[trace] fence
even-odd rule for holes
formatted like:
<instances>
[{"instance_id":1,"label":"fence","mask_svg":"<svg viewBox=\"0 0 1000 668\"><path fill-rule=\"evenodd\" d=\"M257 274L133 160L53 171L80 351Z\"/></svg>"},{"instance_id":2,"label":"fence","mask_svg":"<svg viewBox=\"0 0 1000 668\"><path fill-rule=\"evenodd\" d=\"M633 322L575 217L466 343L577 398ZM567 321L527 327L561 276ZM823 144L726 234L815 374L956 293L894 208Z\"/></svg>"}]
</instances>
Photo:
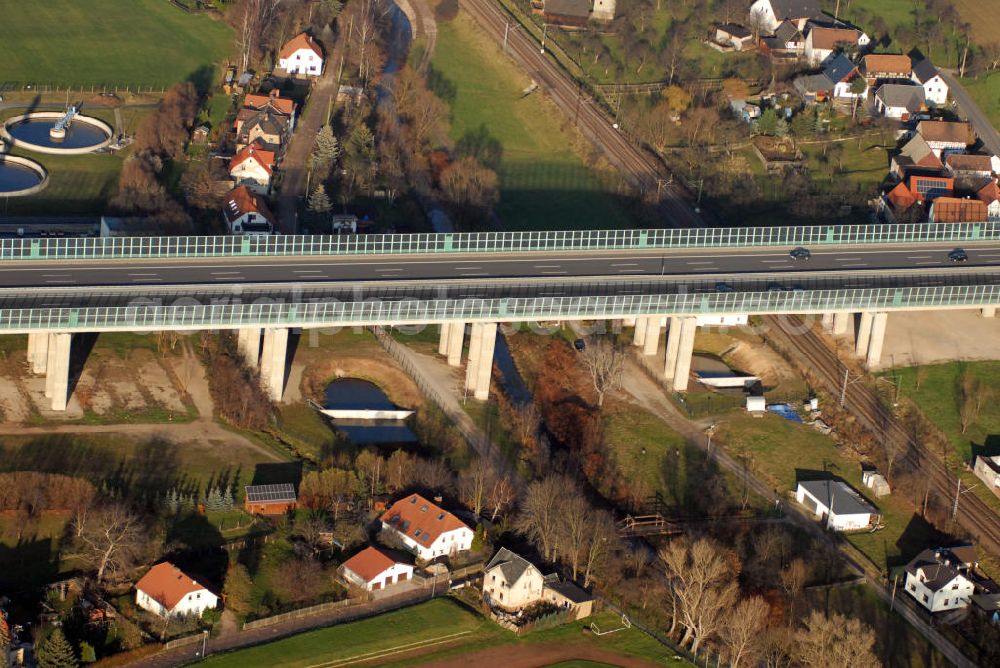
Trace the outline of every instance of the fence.
<instances>
[{"instance_id":1,"label":"fence","mask_svg":"<svg viewBox=\"0 0 1000 668\"><path fill-rule=\"evenodd\" d=\"M301 303L159 305L140 299L143 305L107 307L0 309L0 332L13 333L68 330L77 332L230 329L245 327L318 327L399 325L450 322L524 322L605 319L640 315L759 314L802 314L852 311L932 310L946 308L973 308L1000 305L1000 285L957 285L953 286L794 291L742 292L735 293L504 298L340 302L334 299Z\"/></svg>"},{"instance_id":2,"label":"fence","mask_svg":"<svg viewBox=\"0 0 1000 668\"><path fill-rule=\"evenodd\" d=\"M166 92L166 88L162 85L138 84L123 82L92 84L83 85L76 83L70 83L3 81L0 85L0 93L9 92L30 91L36 93L53 93L66 92L70 93L77 92L82 94L117 93L123 92L133 94L162 94Z\"/></svg>"},{"instance_id":3,"label":"fence","mask_svg":"<svg viewBox=\"0 0 1000 668\"><path fill-rule=\"evenodd\" d=\"M500 232L425 234L289 236L253 237L215 236L0 239L0 260L114 259L147 258L374 255L399 254L560 252L615 251L699 248L731 248L785 246L836 246L1000 241L1000 222L946 224L840 225L793 227L700 228L529 232Z\"/></svg>"}]
</instances>

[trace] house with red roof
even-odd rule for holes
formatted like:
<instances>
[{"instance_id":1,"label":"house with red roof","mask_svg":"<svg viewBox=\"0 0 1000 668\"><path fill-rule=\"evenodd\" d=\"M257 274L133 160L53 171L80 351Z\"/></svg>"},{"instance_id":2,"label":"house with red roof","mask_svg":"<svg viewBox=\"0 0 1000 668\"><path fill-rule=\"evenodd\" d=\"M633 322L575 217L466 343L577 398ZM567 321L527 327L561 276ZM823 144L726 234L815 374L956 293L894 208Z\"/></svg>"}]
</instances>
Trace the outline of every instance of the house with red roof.
<instances>
[{"instance_id":1,"label":"house with red roof","mask_svg":"<svg viewBox=\"0 0 1000 668\"><path fill-rule=\"evenodd\" d=\"M965 223L982 222L987 220L987 205L979 199L948 197L938 197L931 205L929 216L929 223Z\"/></svg>"},{"instance_id":2,"label":"house with red roof","mask_svg":"<svg viewBox=\"0 0 1000 668\"><path fill-rule=\"evenodd\" d=\"M413 494L398 501L381 516L382 526L384 530L394 533L407 548L419 558L428 561L444 556L448 556L471 549L474 532L453 514L441 508L418 494Z\"/></svg>"},{"instance_id":3,"label":"house with red roof","mask_svg":"<svg viewBox=\"0 0 1000 668\"><path fill-rule=\"evenodd\" d=\"M383 589L391 585L412 579L414 566L400 559L381 548L369 546L346 561L341 567L341 573L346 581L368 591L375 591Z\"/></svg>"},{"instance_id":4,"label":"house with red roof","mask_svg":"<svg viewBox=\"0 0 1000 668\"><path fill-rule=\"evenodd\" d=\"M241 149L231 160L229 164L229 174L234 180L237 186L244 185L254 192L261 194L268 194L275 167L275 156L274 152L262 149L256 144L250 144Z\"/></svg>"},{"instance_id":5,"label":"house with red roof","mask_svg":"<svg viewBox=\"0 0 1000 668\"><path fill-rule=\"evenodd\" d=\"M193 615L200 616L205 610L216 608L220 598L169 562L162 562L152 567L136 584L136 605L162 617Z\"/></svg>"},{"instance_id":6,"label":"house with red roof","mask_svg":"<svg viewBox=\"0 0 1000 668\"><path fill-rule=\"evenodd\" d=\"M977 192L977 199L986 205L988 220L993 222L1000 221L1000 187L995 179L989 182Z\"/></svg>"},{"instance_id":7,"label":"house with red roof","mask_svg":"<svg viewBox=\"0 0 1000 668\"><path fill-rule=\"evenodd\" d=\"M278 56L278 68L283 70L290 75L300 75L317 77L322 74L324 62L324 55L322 49L314 39L306 33L300 33L284 45L280 50Z\"/></svg>"},{"instance_id":8,"label":"house with red roof","mask_svg":"<svg viewBox=\"0 0 1000 668\"><path fill-rule=\"evenodd\" d=\"M256 236L266 236L273 232L275 225L275 219L262 196L253 192L244 184L233 189L226 195L223 207L223 215L230 233L235 235Z\"/></svg>"}]
</instances>

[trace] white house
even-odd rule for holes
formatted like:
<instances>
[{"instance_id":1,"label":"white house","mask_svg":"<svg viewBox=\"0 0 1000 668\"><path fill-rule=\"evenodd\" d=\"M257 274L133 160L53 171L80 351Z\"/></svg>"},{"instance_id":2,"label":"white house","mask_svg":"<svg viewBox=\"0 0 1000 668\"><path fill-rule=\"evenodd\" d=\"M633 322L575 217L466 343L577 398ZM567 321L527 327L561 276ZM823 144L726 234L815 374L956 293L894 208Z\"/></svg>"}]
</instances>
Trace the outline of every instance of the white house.
<instances>
[{"instance_id":1,"label":"white house","mask_svg":"<svg viewBox=\"0 0 1000 668\"><path fill-rule=\"evenodd\" d=\"M318 77L322 74L324 61L323 51L316 41L309 35L305 33L300 33L284 45L279 52L278 61L278 68L285 70L288 74L295 75L295 74Z\"/></svg>"},{"instance_id":2,"label":"white house","mask_svg":"<svg viewBox=\"0 0 1000 668\"><path fill-rule=\"evenodd\" d=\"M275 160L275 153L260 148L255 144L250 144L239 151L229 163L229 173L237 186L244 185L254 192L260 194L265 194L269 191L274 170Z\"/></svg>"},{"instance_id":3,"label":"white house","mask_svg":"<svg viewBox=\"0 0 1000 668\"><path fill-rule=\"evenodd\" d=\"M483 595L486 602L492 606L512 611L527 607L543 598L544 577L540 570L529 562L506 548L501 548L486 566L483 582Z\"/></svg>"},{"instance_id":4,"label":"white house","mask_svg":"<svg viewBox=\"0 0 1000 668\"><path fill-rule=\"evenodd\" d=\"M878 112L888 118L899 119L905 119L925 109L925 95L923 87L912 85L887 83L880 86L875 95L875 104Z\"/></svg>"},{"instance_id":5,"label":"white house","mask_svg":"<svg viewBox=\"0 0 1000 668\"><path fill-rule=\"evenodd\" d=\"M136 585L136 605L162 617L189 615L200 615L207 609L213 609L217 607L219 600L217 596L184 573L174 565L168 562L163 562L152 567Z\"/></svg>"},{"instance_id":6,"label":"white house","mask_svg":"<svg viewBox=\"0 0 1000 668\"><path fill-rule=\"evenodd\" d=\"M955 547L924 550L906 566L905 590L919 603L931 612L951 610L968 606L976 587L969 577L970 570L976 566L975 548L969 545Z\"/></svg>"},{"instance_id":7,"label":"white house","mask_svg":"<svg viewBox=\"0 0 1000 668\"><path fill-rule=\"evenodd\" d=\"M756 24L763 34L772 34L780 23L784 20L790 21L800 30L804 30L808 20L814 18L823 18L824 16L818 0L755 0L750 7L749 11L752 25Z\"/></svg>"},{"instance_id":8,"label":"white house","mask_svg":"<svg viewBox=\"0 0 1000 668\"><path fill-rule=\"evenodd\" d=\"M811 511L817 519L823 521L828 528L837 531L861 529L869 527L877 516L877 510L863 499L856 491L840 480L826 479L827 480L799 481L795 495L797 502Z\"/></svg>"},{"instance_id":9,"label":"white house","mask_svg":"<svg viewBox=\"0 0 1000 668\"><path fill-rule=\"evenodd\" d=\"M912 65L912 80L923 87L927 101L931 102L937 105L941 105L946 104L949 92L949 88L947 84L941 76L937 68L932 64L930 60L924 59Z\"/></svg>"},{"instance_id":10,"label":"white house","mask_svg":"<svg viewBox=\"0 0 1000 668\"><path fill-rule=\"evenodd\" d=\"M347 581L369 591L381 590L391 585L412 579L414 566L405 562L378 548L369 546L346 561L341 567L342 574Z\"/></svg>"},{"instance_id":11,"label":"white house","mask_svg":"<svg viewBox=\"0 0 1000 668\"><path fill-rule=\"evenodd\" d=\"M973 471L990 489L995 490L1000 489L1000 455L990 456L978 455L975 459Z\"/></svg>"},{"instance_id":12,"label":"white house","mask_svg":"<svg viewBox=\"0 0 1000 668\"><path fill-rule=\"evenodd\" d=\"M241 185L227 193L223 206L223 215L230 233L235 235L256 236L265 236L271 234L274 229L274 218L261 195L253 192L245 185Z\"/></svg>"},{"instance_id":13,"label":"white house","mask_svg":"<svg viewBox=\"0 0 1000 668\"><path fill-rule=\"evenodd\" d=\"M394 532L406 547L420 559L430 560L443 556L448 556L471 549L474 534L472 530L452 514L442 509L418 494L413 494L398 501L382 515L381 520L383 529Z\"/></svg>"},{"instance_id":14,"label":"white house","mask_svg":"<svg viewBox=\"0 0 1000 668\"><path fill-rule=\"evenodd\" d=\"M850 28L834 28L819 26L812 26L805 38L804 54L808 63L812 67L819 66L831 56L839 48L849 53L868 44L870 40L865 34L858 30Z\"/></svg>"},{"instance_id":15,"label":"white house","mask_svg":"<svg viewBox=\"0 0 1000 668\"><path fill-rule=\"evenodd\" d=\"M981 188L977 193L977 198L985 204L987 208L987 219L991 222L995 222L1000 221L1000 188L995 178ZM999 472L1000 470L1000 456L992 459Z\"/></svg>"}]
</instances>

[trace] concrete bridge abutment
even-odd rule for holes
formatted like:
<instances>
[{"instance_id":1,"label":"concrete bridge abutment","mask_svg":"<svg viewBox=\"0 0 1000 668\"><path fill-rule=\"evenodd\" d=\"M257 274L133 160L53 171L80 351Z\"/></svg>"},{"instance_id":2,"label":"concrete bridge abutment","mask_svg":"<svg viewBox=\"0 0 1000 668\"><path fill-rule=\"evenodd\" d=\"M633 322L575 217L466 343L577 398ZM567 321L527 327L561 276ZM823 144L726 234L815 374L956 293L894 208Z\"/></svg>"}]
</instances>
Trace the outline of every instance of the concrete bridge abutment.
<instances>
[{"instance_id":1,"label":"concrete bridge abutment","mask_svg":"<svg viewBox=\"0 0 1000 668\"><path fill-rule=\"evenodd\" d=\"M650 319L646 316L639 316L635 318L633 344L640 347L644 346L647 332L647 321Z\"/></svg>"},{"instance_id":2,"label":"concrete bridge abutment","mask_svg":"<svg viewBox=\"0 0 1000 668\"><path fill-rule=\"evenodd\" d=\"M647 356L655 355L658 350L658 346L661 333L661 326L662 316L649 316L645 318L645 332L643 336L643 354Z\"/></svg>"},{"instance_id":3,"label":"concrete bridge abutment","mask_svg":"<svg viewBox=\"0 0 1000 668\"><path fill-rule=\"evenodd\" d=\"M242 328L238 330L237 341L237 346L238 350L243 357L247 365L252 368L257 368L260 360L261 348L261 328Z\"/></svg>"},{"instance_id":4,"label":"concrete bridge abutment","mask_svg":"<svg viewBox=\"0 0 1000 668\"><path fill-rule=\"evenodd\" d=\"M987 318L992 318L996 317L997 311L997 306L991 306L989 307L983 307L981 313L982 317Z\"/></svg>"},{"instance_id":5,"label":"concrete bridge abutment","mask_svg":"<svg viewBox=\"0 0 1000 668\"><path fill-rule=\"evenodd\" d=\"M676 364L671 379L674 391L681 392L687 391L692 359L695 336L697 329L697 318L693 316L685 316L678 318L673 318L671 324L673 330L675 325L680 324L677 340ZM669 360L670 345L668 341L668 362Z\"/></svg>"},{"instance_id":6,"label":"concrete bridge abutment","mask_svg":"<svg viewBox=\"0 0 1000 668\"><path fill-rule=\"evenodd\" d=\"M465 335L466 323L462 322L453 322L448 324L448 335L446 352L448 365L454 367L460 367Z\"/></svg>"},{"instance_id":7,"label":"concrete bridge abutment","mask_svg":"<svg viewBox=\"0 0 1000 668\"><path fill-rule=\"evenodd\" d=\"M473 323L471 327L469 353L466 369L465 391L477 400L484 401L488 400L491 381L493 361L497 334L497 323Z\"/></svg>"},{"instance_id":8,"label":"concrete bridge abutment","mask_svg":"<svg viewBox=\"0 0 1000 668\"><path fill-rule=\"evenodd\" d=\"M289 332L287 328L268 327L263 330L263 344L260 362L260 372L261 382L269 397L276 402L282 399L285 380L285 374L287 362L287 349Z\"/></svg>"},{"instance_id":9,"label":"concrete bridge abutment","mask_svg":"<svg viewBox=\"0 0 1000 668\"><path fill-rule=\"evenodd\" d=\"M69 397L69 376L72 333L44 333L47 338L45 381L45 397L50 399L50 406L53 411L66 411Z\"/></svg>"}]
</instances>

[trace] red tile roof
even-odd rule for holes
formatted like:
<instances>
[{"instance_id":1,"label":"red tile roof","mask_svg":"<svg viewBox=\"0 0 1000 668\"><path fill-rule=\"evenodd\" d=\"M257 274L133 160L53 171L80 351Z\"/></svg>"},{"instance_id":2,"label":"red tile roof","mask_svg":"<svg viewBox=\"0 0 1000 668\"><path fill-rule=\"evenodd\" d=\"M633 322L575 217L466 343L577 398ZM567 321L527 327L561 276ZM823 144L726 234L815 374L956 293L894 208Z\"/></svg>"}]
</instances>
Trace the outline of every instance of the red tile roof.
<instances>
[{"instance_id":1,"label":"red tile roof","mask_svg":"<svg viewBox=\"0 0 1000 668\"><path fill-rule=\"evenodd\" d=\"M399 562L378 548L369 546L343 563L343 567L362 577L366 582L370 582L383 572Z\"/></svg>"},{"instance_id":2,"label":"red tile roof","mask_svg":"<svg viewBox=\"0 0 1000 668\"><path fill-rule=\"evenodd\" d=\"M951 154L946 157L946 163L952 170L959 171L992 172L992 163L991 156L986 155L964 154Z\"/></svg>"},{"instance_id":3,"label":"red tile roof","mask_svg":"<svg viewBox=\"0 0 1000 668\"><path fill-rule=\"evenodd\" d=\"M916 203L917 199L910 191L903 182L899 182L886 196L895 210L902 211L907 209L911 206Z\"/></svg>"},{"instance_id":4,"label":"red tile roof","mask_svg":"<svg viewBox=\"0 0 1000 668\"><path fill-rule=\"evenodd\" d=\"M398 501L382 515L381 521L426 547L431 545L444 532L468 527L455 516L437 506L418 494L413 494Z\"/></svg>"},{"instance_id":5,"label":"red tile roof","mask_svg":"<svg viewBox=\"0 0 1000 668\"><path fill-rule=\"evenodd\" d=\"M279 52L279 58L288 58L301 49L311 50L322 59L323 55L322 50L312 37L305 33L300 33L284 45Z\"/></svg>"},{"instance_id":6,"label":"red tile roof","mask_svg":"<svg viewBox=\"0 0 1000 668\"><path fill-rule=\"evenodd\" d=\"M988 183L977 192L977 198L988 205L994 201L1000 200L1000 187L995 180Z\"/></svg>"},{"instance_id":7,"label":"red tile roof","mask_svg":"<svg viewBox=\"0 0 1000 668\"><path fill-rule=\"evenodd\" d=\"M245 186L240 185L227 193L225 203L223 208L227 221L231 222L248 213L258 213L274 225L274 219L263 197L251 191ZM284 504L288 501L280 501Z\"/></svg>"},{"instance_id":8,"label":"red tile roof","mask_svg":"<svg viewBox=\"0 0 1000 668\"><path fill-rule=\"evenodd\" d=\"M891 54L869 54L864 57L863 62L863 68L866 74L894 74L910 76L912 71L912 65L910 57L905 55Z\"/></svg>"},{"instance_id":9,"label":"red tile roof","mask_svg":"<svg viewBox=\"0 0 1000 668\"><path fill-rule=\"evenodd\" d=\"M253 159L264 168L270 176L273 172L273 168L275 160L274 152L261 149L256 144L250 144L239 151L229 163L229 168L230 172L237 167L248 160Z\"/></svg>"},{"instance_id":10,"label":"red tile roof","mask_svg":"<svg viewBox=\"0 0 1000 668\"><path fill-rule=\"evenodd\" d=\"M813 48L831 50L838 44L843 43L847 43L851 45L856 45L861 33L857 30L851 29L817 27L813 27L810 32L811 40Z\"/></svg>"},{"instance_id":11,"label":"red tile roof","mask_svg":"<svg viewBox=\"0 0 1000 668\"><path fill-rule=\"evenodd\" d=\"M163 562L152 567L136 585L137 589L142 591L160 603L168 610L172 610L186 595L207 589L181 571L174 565L168 562Z\"/></svg>"},{"instance_id":12,"label":"red tile roof","mask_svg":"<svg viewBox=\"0 0 1000 668\"><path fill-rule=\"evenodd\" d=\"M982 201L978 200L947 197L938 197L932 205L933 223L981 222L987 220L987 211L986 204Z\"/></svg>"},{"instance_id":13,"label":"red tile roof","mask_svg":"<svg viewBox=\"0 0 1000 668\"><path fill-rule=\"evenodd\" d=\"M276 111L282 114L290 116L294 112L295 104L293 100L281 97L275 90L271 95L253 94L246 95L244 99L244 107L250 109L259 110L269 105Z\"/></svg>"},{"instance_id":14,"label":"red tile roof","mask_svg":"<svg viewBox=\"0 0 1000 668\"><path fill-rule=\"evenodd\" d=\"M975 136L971 126L965 122L931 121L920 121L917 126L917 132L928 142L943 142L967 145L975 143Z\"/></svg>"}]
</instances>

